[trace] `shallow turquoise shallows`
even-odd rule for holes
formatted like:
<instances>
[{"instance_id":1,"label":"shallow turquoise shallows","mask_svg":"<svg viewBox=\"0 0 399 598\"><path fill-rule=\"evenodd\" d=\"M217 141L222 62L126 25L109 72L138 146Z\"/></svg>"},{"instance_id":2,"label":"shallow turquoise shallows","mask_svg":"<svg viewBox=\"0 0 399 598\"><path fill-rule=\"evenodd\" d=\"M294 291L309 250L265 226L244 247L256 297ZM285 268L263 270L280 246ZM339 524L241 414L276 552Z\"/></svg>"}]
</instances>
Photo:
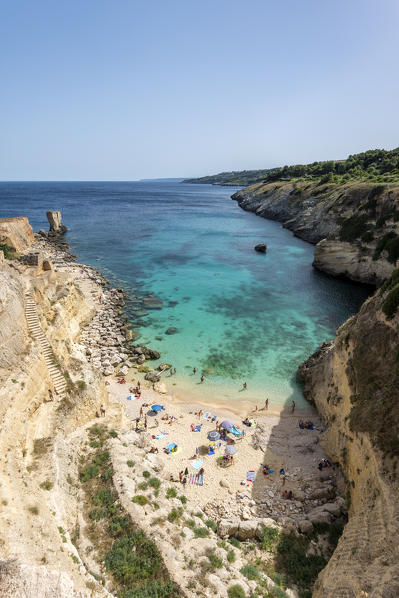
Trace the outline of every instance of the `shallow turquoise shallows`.
<instances>
[{"instance_id":1,"label":"shallow turquoise shallows","mask_svg":"<svg viewBox=\"0 0 399 598\"><path fill-rule=\"evenodd\" d=\"M60 209L69 231L67 239L79 260L100 268L112 283L124 287L132 296L128 309L130 319L140 329L140 342L160 351L163 361L173 364L177 371L176 377L168 378L171 389L196 397L203 396L209 399L263 401L268 396L272 404L282 405L295 398L298 406L305 405L294 374L299 364L314 351L321 342L333 336L337 326L357 310L369 291L351 283L327 277L311 268L314 247L296 238L279 224L243 211L230 198L234 188L182 184L177 180L123 183L0 183L0 216L27 215L35 229L47 227L45 213L46 209ZM162 300L162 310L143 308L143 299L151 293ZM256 253L253 248L258 242L267 242L267 254ZM170 328L178 329L175 334L164 334ZM201 371L205 376L205 383L199 384ZM192 374L192 367L197 367L197 375ZM248 390L241 390L245 381Z\"/></svg>"}]
</instances>

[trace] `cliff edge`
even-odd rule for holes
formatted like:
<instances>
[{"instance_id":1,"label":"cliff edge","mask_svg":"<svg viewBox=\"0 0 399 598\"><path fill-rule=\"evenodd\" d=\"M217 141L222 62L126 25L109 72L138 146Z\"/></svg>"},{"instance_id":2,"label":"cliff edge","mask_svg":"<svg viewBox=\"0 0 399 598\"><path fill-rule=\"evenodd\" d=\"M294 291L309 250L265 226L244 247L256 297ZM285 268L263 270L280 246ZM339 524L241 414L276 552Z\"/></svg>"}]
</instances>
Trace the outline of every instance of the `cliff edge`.
<instances>
[{"instance_id":1,"label":"cliff edge","mask_svg":"<svg viewBox=\"0 0 399 598\"><path fill-rule=\"evenodd\" d=\"M333 276L342 276L357 281L378 286L390 275L398 264L399 256L399 183L380 184L368 182L326 183L297 180L260 183L239 191L232 196L242 209L253 212L260 216L281 222L298 237L316 245L313 266Z\"/></svg>"},{"instance_id":2,"label":"cliff edge","mask_svg":"<svg viewBox=\"0 0 399 598\"><path fill-rule=\"evenodd\" d=\"M361 310L339 329L335 340L324 344L298 369L298 377L302 381L305 397L315 404L326 425L326 431L320 436L323 446L332 459L340 464L347 480L347 501L349 509L349 521L331 559L318 578L314 592L316 598L368 596L373 597L393 597L399 595L399 551L397 541L399 530L399 506L397 500L399 493L398 465L399 449L399 270L395 270L379 291L362 306Z\"/></svg>"}]
</instances>

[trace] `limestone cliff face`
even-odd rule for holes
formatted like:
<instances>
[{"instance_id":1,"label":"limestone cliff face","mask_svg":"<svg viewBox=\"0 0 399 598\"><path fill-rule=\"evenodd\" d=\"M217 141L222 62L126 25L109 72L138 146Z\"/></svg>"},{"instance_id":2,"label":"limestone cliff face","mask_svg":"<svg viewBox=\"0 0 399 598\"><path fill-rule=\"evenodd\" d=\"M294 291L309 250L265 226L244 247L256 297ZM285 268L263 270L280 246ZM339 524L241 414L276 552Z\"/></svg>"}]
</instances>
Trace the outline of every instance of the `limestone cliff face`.
<instances>
[{"instance_id":1,"label":"limestone cliff face","mask_svg":"<svg viewBox=\"0 0 399 598\"><path fill-rule=\"evenodd\" d=\"M304 395L315 404L326 424L326 430L321 438L326 451L343 469L347 482L347 496L349 507L349 520L335 552L317 581L314 594L315 598L358 597L363 590L370 597L393 597L399 595L399 551L397 539L399 534L399 472L398 468L399 448L399 319L399 270L392 279L363 305L359 313L350 319L339 329L335 340L325 344L299 368L298 375L304 386Z\"/></svg>"},{"instance_id":2,"label":"limestone cliff face","mask_svg":"<svg viewBox=\"0 0 399 598\"><path fill-rule=\"evenodd\" d=\"M0 354L0 380L5 378L11 368L18 364L19 360L27 345L27 330L24 324L25 320L23 294L23 288L20 279L15 273L5 267L0 273L0 345L1 349Z\"/></svg>"},{"instance_id":3,"label":"limestone cliff face","mask_svg":"<svg viewBox=\"0 0 399 598\"><path fill-rule=\"evenodd\" d=\"M370 183L350 183L343 185L329 184L325 185L303 182L298 183L280 182L254 185L235 193L232 197L244 209L266 218L279 221L297 236L309 242L316 244L314 266L319 269L335 276L344 276L353 280L378 285L391 274L399 260L399 187L395 185L378 185Z\"/></svg>"},{"instance_id":4,"label":"limestone cliff face","mask_svg":"<svg viewBox=\"0 0 399 598\"><path fill-rule=\"evenodd\" d=\"M18 252L25 250L33 243L34 239L33 231L27 217L14 217L10 218L0 218L0 243L5 244L13 251Z\"/></svg>"}]
</instances>

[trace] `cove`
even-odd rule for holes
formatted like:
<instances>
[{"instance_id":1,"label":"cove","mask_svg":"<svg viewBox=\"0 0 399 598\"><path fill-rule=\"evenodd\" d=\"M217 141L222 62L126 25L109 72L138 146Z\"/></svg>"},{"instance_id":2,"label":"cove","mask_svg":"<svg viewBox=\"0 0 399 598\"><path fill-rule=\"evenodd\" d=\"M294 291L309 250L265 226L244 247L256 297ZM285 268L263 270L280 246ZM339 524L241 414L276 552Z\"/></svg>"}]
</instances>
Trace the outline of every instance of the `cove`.
<instances>
[{"instance_id":1,"label":"cove","mask_svg":"<svg viewBox=\"0 0 399 598\"><path fill-rule=\"evenodd\" d=\"M128 316L140 336L137 341L160 351L161 361L173 364L177 371L176 376L166 378L169 388L187 396L215 400L263 402L268 396L272 404L281 406L295 399L299 407L306 404L295 380L296 369L321 343L335 334L335 329L357 310L368 295L368 289L347 281L333 279L312 269L313 246L295 237L280 224L243 211L230 198L236 188L182 183L178 180L153 180L132 182L0 183L0 216L27 215L34 229L48 228L44 213L49 209L60 209L69 231L66 238L79 261L90 264L100 269L114 285L123 287L131 295L127 307ZM264 241L269 246L266 255L254 252L253 246ZM200 384L199 375L204 370L205 382ZM241 390L244 380L249 388ZM198 370L196 375L191 374L194 366ZM171 328L178 332L165 334Z\"/></svg>"}]
</instances>

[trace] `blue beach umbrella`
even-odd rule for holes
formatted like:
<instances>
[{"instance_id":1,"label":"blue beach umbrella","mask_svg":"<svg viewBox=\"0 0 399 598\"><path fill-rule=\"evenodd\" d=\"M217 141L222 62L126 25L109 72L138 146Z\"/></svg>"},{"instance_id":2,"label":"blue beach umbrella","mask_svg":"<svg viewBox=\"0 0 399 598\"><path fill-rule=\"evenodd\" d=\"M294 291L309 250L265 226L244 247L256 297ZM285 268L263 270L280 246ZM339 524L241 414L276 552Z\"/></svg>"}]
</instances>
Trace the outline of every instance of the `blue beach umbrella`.
<instances>
[{"instance_id":1,"label":"blue beach umbrella","mask_svg":"<svg viewBox=\"0 0 399 598\"><path fill-rule=\"evenodd\" d=\"M212 431L208 433L208 439L212 441L216 441L220 439L220 434L216 431Z\"/></svg>"},{"instance_id":2,"label":"blue beach umbrella","mask_svg":"<svg viewBox=\"0 0 399 598\"><path fill-rule=\"evenodd\" d=\"M158 404L153 404L151 408L153 412L158 412L164 409L164 407Z\"/></svg>"}]
</instances>

